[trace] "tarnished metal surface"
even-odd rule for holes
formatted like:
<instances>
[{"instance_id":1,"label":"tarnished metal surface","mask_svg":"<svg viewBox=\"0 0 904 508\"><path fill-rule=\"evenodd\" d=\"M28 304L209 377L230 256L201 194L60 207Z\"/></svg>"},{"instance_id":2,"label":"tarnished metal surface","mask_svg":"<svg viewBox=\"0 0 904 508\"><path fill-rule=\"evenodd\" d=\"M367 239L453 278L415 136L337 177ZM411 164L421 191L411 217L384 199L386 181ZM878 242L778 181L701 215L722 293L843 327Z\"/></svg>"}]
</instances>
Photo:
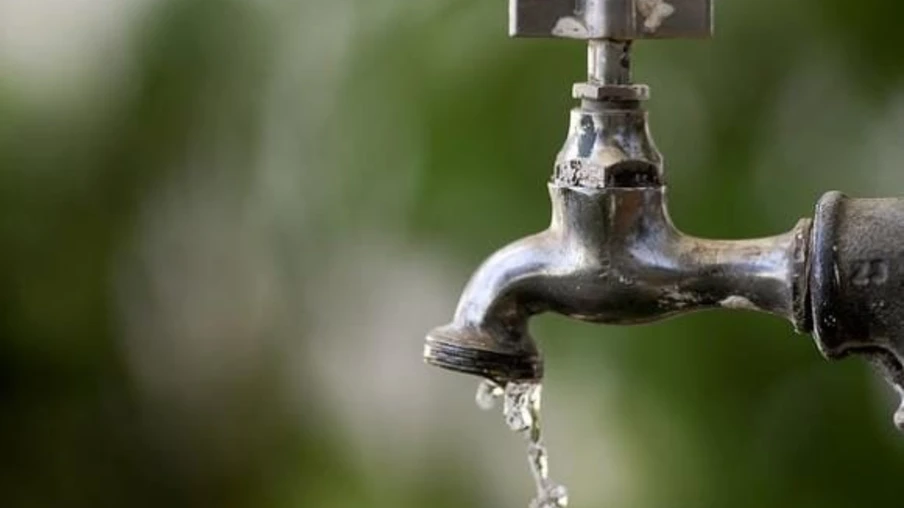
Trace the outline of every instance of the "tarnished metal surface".
<instances>
[{"instance_id":1,"label":"tarnished metal surface","mask_svg":"<svg viewBox=\"0 0 904 508\"><path fill-rule=\"evenodd\" d=\"M635 100L645 100L649 98L649 89L644 85L635 85L631 83L631 60L630 55L631 41L591 40L588 44L587 64L588 72L587 82L574 84L573 95L576 99L585 99L597 101L612 100L624 101Z\"/></svg>"},{"instance_id":2,"label":"tarnished metal surface","mask_svg":"<svg viewBox=\"0 0 904 508\"><path fill-rule=\"evenodd\" d=\"M585 101L581 108L572 109L568 136L556 159L552 181L559 185L592 188L615 187L633 187L663 184L662 157L656 148L647 128L647 114L639 101Z\"/></svg>"},{"instance_id":3,"label":"tarnished metal surface","mask_svg":"<svg viewBox=\"0 0 904 508\"><path fill-rule=\"evenodd\" d=\"M510 0L511 32L520 36L554 36L588 40L588 82L575 84L573 92L582 105L571 112L569 133L558 156L549 186L553 216L548 230L518 241L493 254L477 271L465 289L451 323L428 333L424 353L427 363L504 382L542 378L542 360L527 327L530 316L550 311L583 321L625 325L648 322L698 310L718 308L767 312L787 319L800 331L813 331L818 347L829 358L840 358L853 353L866 355L903 398L894 421L904 431L904 212L904 199L855 200L830 192L820 201L814 222L802 220L788 233L768 238L732 241L699 239L679 232L668 218L662 158L650 136L643 101L650 94L645 86L631 84L630 39L705 36L711 34L712 0Z\"/></svg>"},{"instance_id":4,"label":"tarnished metal surface","mask_svg":"<svg viewBox=\"0 0 904 508\"><path fill-rule=\"evenodd\" d=\"M510 0L510 35L522 37L556 37L576 39L620 39L624 40L662 38L697 38L708 37L712 34L713 0Z\"/></svg>"},{"instance_id":5,"label":"tarnished metal surface","mask_svg":"<svg viewBox=\"0 0 904 508\"><path fill-rule=\"evenodd\" d=\"M865 355L874 363L889 382L904 396L904 252L904 199L852 199L834 191L821 199L816 211L812 253L810 286L813 316L813 329L817 345L827 358L841 358L851 354ZM904 431L904 400L896 416L896 423Z\"/></svg>"},{"instance_id":6,"label":"tarnished metal surface","mask_svg":"<svg viewBox=\"0 0 904 508\"><path fill-rule=\"evenodd\" d=\"M472 278L462 296L452 322L429 333L425 355L429 363L498 380L536 378L542 375L537 349L529 335L527 321L533 314L554 312L580 320L608 324L637 324L702 309L721 308L756 310L771 313L797 322L805 315L806 251L809 235L809 221L802 221L792 231L775 237L752 240L729 241L700 239L680 233L671 223L666 208L666 189L662 181L662 160L648 133L646 114L639 101L611 102L586 101L571 113L571 129L557 160L549 187L553 216L548 230L513 243L488 259Z\"/></svg>"},{"instance_id":7,"label":"tarnished metal surface","mask_svg":"<svg viewBox=\"0 0 904 508\"><path fill-rule=\"evenodd\" d=\"M769 238L735 241L705 240L682 234L672 224L665 209L665 187L611 188L573 187L550 183L553 216L549 230L514 243L495 254L477 271L463 293L452 323L430 333L428 362L462 371L459 365L447 365L441 355L444 344L510 357L477 373L504 380L516 374L507 368L519 362L518 375L541 376L541 372L529 372L528 366L537 364L536 348L528 332L527 320L534 314L550 311L584 321L627 325L648 322L692 311L715 308L741 308L766 312L793 320L803 305L799 287L806 275L798 260L806 247L808 221L803 221L789 233Z\"/></svg>"},{"instance_id":8,"label":"tarnished metal surface","mask_svg":"<svg viewBox=\"0 0 904 508\"><path fill-rule=\"evenodd\" d=\"M588 42L588 81L595 84L616 85L627 85L631 83L630 41L592 40Z\"/></svg>"},{"instance_id":9,"label":"tarnished metal surface","mask_svg":"<svg viewBox=\"0 0 904 508\"><path fill-rule=\"evenodd\" d=\"M580 107L571 111L569 133L558 155L549 187L553 212L549 229L514 243L494 254L473 276L461 298L452 322L429 333L424 353L428 363L501 381L542 377L542 362L534 342L529 336L527 322L532 315L549 311L586 321L614 324L637 324L702 309L717 308L757 310L782 316L801 326L806 316L806 254L810 221L802 221L791 232L771 238L735 241L705 240L682 234L672 224L667 214L662 159L650 135L643 101L649 93L645 86L631 84L630 43L616 41L590 41L588 53L588 81L575 86L576 97L582 99Z\"/></svg>"}]
</instances>

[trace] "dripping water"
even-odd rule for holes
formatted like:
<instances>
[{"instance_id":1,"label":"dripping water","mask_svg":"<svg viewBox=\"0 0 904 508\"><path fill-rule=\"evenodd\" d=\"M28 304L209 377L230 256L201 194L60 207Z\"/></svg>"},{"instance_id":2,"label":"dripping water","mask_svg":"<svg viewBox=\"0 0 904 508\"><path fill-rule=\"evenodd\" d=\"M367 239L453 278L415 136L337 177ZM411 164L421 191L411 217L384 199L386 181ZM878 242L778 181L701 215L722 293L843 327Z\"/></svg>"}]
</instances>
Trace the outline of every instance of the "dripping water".
<instances>
[{"instance_id":1,"label":"dripping water","mask_svg":"<svg viewBox=\"0 0 904 508\"><path fill-rule=\"evenodd\" d=\"M562 508L567 506L568 499L566 487L549 480L548 453L542 439L540 412L542 385L537 382L508 382L504 388L490 380L485 380L479 385L476 396L476 402L481 409L488 410L493 408L499 398L503 398L503 416L510 429L520 434L526 439L528 459L537 490L537 496L530 504L530 508Z\"/></svg>"}]
</instances>

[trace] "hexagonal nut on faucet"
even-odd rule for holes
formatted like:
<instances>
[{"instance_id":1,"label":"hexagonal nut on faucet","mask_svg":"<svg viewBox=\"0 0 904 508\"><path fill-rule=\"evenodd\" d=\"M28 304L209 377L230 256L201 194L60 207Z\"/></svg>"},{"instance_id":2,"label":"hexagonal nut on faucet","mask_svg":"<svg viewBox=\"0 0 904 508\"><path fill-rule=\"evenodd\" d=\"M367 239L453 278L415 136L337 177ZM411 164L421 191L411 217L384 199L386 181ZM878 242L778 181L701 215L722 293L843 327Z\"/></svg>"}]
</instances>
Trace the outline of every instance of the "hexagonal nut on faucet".
<instances>
[{"instance_id":1,"label":"hexagonal nut on faucet","mask_svg":"<svg viewBox=\"0 0 904 508\"><path fill-rule=\"evenodd\" d=\"M574 83L572 90L572 94L573 98L580 100L584 99L598 101L645 101L649 99L650 95L649 86L640 84L630 85L611 85L592 82L585 82L583 83Z\"/></svg>"},{"instance_id":2,"label":"hexagonal nut on faucet","mask_svg":"<svg viewBox=\"0 0 904 508\"><path fill-rule=\"evenodd\" d=\"M552 37L584 40L597 39L616 39L623 40L669 38L709 38L713 31L713 0L510 0L510 35L518 37Z\"/></svg>"}]
</instances>

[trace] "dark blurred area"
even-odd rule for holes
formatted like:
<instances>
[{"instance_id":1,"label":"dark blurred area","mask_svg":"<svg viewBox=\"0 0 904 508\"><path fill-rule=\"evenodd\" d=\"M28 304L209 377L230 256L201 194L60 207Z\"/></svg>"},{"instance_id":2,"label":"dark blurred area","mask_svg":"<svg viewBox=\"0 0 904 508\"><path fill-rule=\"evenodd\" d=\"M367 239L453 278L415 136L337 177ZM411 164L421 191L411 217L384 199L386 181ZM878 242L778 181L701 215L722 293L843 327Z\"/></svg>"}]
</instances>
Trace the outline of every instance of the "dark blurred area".
<instances>
[{"instance_id":1,"label":"dark blurred area","mask_svg":"<svg viewBox=\"0 0 904 508\"><path fill-rule=\"evenodd\" d=\"M477 380L428 368L420 362L423 334L448 319L463 284L480 259L510 240L545 227L549 215L545 182L567 126L570 85L584 73L584 46L578 42L509 40L503 0L0 0L0 506L441 507L526 505L532 489L522 446L496 415L479 412L472 401ZM891 391L860 362L824 362L809 339L773 317L713 311L641 328L595 327L544 316L535 326L546 355L545 420L554 476L570 487L571 505L640 508L901 506L904 440L891 426ZM679 227L698 236L740 238L782 232L811 211L821 192L838 188L854 196L904 195L904 76L902 3L888 0L724 0L717 3L716 36L713 40L645 42L637 45L635 78L652 86L651 129L667 160L672 214Z\"/></svg>"}]
</instances>

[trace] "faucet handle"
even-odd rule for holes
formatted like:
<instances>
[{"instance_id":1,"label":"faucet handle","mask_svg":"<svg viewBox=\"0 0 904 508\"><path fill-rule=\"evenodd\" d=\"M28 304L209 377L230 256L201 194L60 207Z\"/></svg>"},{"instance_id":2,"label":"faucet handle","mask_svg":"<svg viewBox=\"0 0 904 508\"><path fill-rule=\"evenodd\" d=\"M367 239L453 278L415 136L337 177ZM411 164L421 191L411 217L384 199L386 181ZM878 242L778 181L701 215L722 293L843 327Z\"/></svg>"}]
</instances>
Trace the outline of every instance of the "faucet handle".
<instances>
[{"instance_id":1,"label":"faucet handle","mask_svg":"<svg viewBox=\"0 0 904 508\"><path fill-rule=\"evenodd\" d=\"M713 31L713 0L510 0L510 35L517 37L552 37L584 40L597 39L616 39L620 40L678 38L709 38Z\"/></svg>"}]
</instances>

